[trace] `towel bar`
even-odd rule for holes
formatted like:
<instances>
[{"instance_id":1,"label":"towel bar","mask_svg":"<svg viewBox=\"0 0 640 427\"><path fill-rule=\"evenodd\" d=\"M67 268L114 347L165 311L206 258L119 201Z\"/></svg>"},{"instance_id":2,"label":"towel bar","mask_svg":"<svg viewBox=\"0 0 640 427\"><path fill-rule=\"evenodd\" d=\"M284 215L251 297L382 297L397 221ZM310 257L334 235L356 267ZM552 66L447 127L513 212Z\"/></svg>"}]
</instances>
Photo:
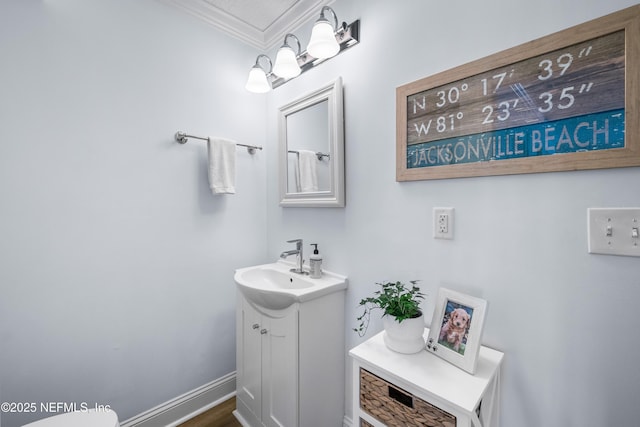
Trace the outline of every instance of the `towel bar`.
<instances>
[{"instance_id":1,"label":"towel bar","mask_svg":"<svg viewBox=\"0 0 640 427\"><path fill-rule=\"evenodd\" d=\"M208 141L211 139L208 137L201 137L184 133L185 132L178 131L175 135L175 140L181 144L185 144L189 138L193 138ZM241 146L247 148L248 153L254 154L256 149L260 150L264 149L260 146L256 146L237 143L235 145Z\"/></svg>"},{"instance_id":2,"label":"towel bar","mask_svg":"<svg viewBox=\"0 0 640 427\"><path fill-rule=\"evenodd\" d=\"M320 161L325 157L330 158L330 154L328 154L320 152L316 152L315 154L318 160ZM288 150L288 153L292 153L299 154L299 151L295 150Z\"/></svg>"}]
</instances>

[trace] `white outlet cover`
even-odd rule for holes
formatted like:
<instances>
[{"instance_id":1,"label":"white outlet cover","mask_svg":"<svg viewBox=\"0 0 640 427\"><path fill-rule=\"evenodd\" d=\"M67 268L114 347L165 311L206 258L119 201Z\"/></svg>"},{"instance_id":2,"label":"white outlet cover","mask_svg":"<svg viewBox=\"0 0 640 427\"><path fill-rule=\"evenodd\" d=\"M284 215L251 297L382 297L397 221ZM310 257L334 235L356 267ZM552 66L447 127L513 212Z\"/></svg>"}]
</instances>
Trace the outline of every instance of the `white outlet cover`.
<instances>
[{"instance_id":1,"label":"white outlet cover","mask_svg":"<svg viewBox=\"0 0 640 427\"><path fill-rule=\"evenodd\" d=\"M453 239L454 223L454 208L450 207L434 207L433 210L433 237L437 239L446 239L451 240ZM438 220L439 216L443 214L447 216L447 225L448 231L444 233L440 231L439 226Z\"/></svg>"},{"instance_id":2,"label":"white outlet cover","mask_svg":"<svg viewBox=\"0 0 640 427\"><path fill-rule=\"evenodd\" d=\"M640 208L589 208L587 221L588 231L588 252L596 254L621 255L626 256L635 256L640 257L640 237L634 237L634 229L640 232Z\"/></svg>"}]
</instances>

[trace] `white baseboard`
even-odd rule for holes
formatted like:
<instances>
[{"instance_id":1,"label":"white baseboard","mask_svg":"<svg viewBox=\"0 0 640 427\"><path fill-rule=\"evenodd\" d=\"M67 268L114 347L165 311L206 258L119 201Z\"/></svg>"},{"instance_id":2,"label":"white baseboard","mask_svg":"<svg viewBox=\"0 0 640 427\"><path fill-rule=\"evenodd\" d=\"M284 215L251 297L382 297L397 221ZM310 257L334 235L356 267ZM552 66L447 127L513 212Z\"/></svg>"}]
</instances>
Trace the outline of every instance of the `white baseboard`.
<instances>
[{"instance_id":1,"label":"white baseboard","mask_svg":"<svg viewBox=\"0 0 640 427\"><path fill-rule=\"evenodd\" d=\"M225 376L195 389L138 415L128 419L121 423L121 427L155 427L159 426L174 427L227 400L235 395L236 387L236 373L233 372Z\"/></svg>"},{"instance_id":2,"label":"white baseboard","mask_svg":"<svg viewBox=\"0 0 640 427\"><path fill-rule=\"evenodd\" d=\"M239 423L244 427L250 427L249 423L243 418L237 410L234 410L233 413L234 416Z\"/></svg>"},{"instance_id":3,"label":"white baseboard","mask_svg":"<svg viewBox=\"0 0 640 427\"><path fill-rule=\"evenodd\" d=\"M353 427L353 422L352 418L345 415L345 417L343 419L343 427Z\"/></svg>"}]
</instances>

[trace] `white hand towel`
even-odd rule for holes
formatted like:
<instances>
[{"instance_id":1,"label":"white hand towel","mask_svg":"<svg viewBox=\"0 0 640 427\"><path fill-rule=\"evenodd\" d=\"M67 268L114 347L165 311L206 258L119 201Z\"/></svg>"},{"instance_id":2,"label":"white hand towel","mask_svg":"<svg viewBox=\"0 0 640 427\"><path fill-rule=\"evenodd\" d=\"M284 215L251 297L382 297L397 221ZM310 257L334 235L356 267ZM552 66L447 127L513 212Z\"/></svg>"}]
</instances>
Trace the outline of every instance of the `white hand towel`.
<instances>
[{"instance_id":1,"label":"white hand towel","mask_svg":"<svg viewBox=\"0 0 640 427\"><path fill-rule=\"evenodd\" d=\"M299 152L298 160L299 164L299 174L300 178L299 183L301 192L313 192L318 191L318 181L316 164L317 160L317 157L315 152L307 150L298 150Z\"/></svg>"},{"instance_id":2,"label":"white hand towel","mask_svg":"<svg viewBox=\"0 0 640 427\"><path fill-rule=\"evenodd\" d=\"M288 180L288 188L288 192L301 192L300 172L299 161L299 155L296 151L296 157L289 157L288 162L289 169L287 170L293 171L295 184ZM289 187L289 185L295 185L295 188Z\"/></svg>"},{"instance_id":3,"label":"white hand towel","mask_svg":"<svg viewBox=\"0 0 640 427\"><path fill-rule=\"evenodd\" d=\"M209 138L207 145L208 151L208 173L210 188L214 194L235 194L235 167L236 143L230 140L219 138Z\"/></svg>"}]
</instances>

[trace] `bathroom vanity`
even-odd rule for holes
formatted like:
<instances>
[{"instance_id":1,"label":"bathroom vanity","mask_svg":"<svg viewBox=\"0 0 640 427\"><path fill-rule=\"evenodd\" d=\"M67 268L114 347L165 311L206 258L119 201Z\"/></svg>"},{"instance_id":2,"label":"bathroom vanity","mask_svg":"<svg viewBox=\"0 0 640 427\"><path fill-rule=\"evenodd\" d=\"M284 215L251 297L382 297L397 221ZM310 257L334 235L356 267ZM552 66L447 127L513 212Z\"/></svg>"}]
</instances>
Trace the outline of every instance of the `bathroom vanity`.
<instances>
[{"instance_id":1,"label":"bathroom vanity","mask_svg":"<svg viewBox=\"0 0 640 427\"><path fill-rule=\"evenodd\" d=\"M287 264L275 263L236 271L236 278L238 286L236 323L237 335L237 373L236 418L244 427L341 427L344 415L345 364L344 349L344 303L346 278L326 272L320 280L289 273Z\"/></svg>"},{"instance_id":2,"label":"bathroom vanity","mask_svg":"<svg viewBox=\"0 0 640 427\"><path fill-rule=\"evenodd\" d=\"M480 350L476 375L471 375L426 350L415 354L401 354L388 349L383 341L383 331L350 351L353 365L353 427L489 427L498 426L500 393L500 367L505 354L483 346ZM429 332L426 328L424 335L426 341Z\"/></svg>"}]
</instances>

